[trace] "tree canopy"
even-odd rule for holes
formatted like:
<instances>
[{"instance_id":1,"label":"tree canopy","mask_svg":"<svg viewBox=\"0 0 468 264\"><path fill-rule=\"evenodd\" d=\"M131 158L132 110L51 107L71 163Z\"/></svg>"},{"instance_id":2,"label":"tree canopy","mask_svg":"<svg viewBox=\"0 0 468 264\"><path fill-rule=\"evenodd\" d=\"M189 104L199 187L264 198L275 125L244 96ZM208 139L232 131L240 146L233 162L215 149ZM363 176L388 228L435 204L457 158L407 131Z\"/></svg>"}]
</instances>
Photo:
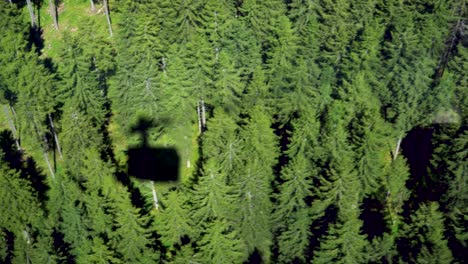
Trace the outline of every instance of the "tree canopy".
<instances>
[{"instance_id":1,"label":"tree canopy","mask_svg":"<svg viewBox=\"0 0 468 264\"><path fill-rule=\"evenodd\" d=\"M468 241L467 152L468 44L467 9L465 0L417 0L413 1L347 0L59 0L4 0L0 2L0 258L0 263L464 263ZM150 177L139 177L129 168L134 151L144 153L137 162ZM171 172L162 165L174 165L176 175L168 181Z\"/></svg>"}]
</instances>

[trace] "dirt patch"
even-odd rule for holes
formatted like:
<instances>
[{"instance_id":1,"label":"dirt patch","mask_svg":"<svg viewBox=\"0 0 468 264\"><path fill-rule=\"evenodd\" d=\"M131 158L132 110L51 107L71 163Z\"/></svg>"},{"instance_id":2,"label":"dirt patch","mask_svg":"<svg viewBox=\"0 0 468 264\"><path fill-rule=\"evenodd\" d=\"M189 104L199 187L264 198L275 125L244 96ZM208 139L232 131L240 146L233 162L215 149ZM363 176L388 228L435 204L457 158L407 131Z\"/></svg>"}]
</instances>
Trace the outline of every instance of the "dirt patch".
<instances>
[{"instance_id":1,"label":"dirt patch","mask_svg":"<svg viewBox=\"0 0 468 264\"><path fill-rule=\"evenodd\" d=\"M59 14L63 13L64 9L65 9L65 5L64 3L60 3L57 7L57 13Z\"/></svg>"}]
</instances>

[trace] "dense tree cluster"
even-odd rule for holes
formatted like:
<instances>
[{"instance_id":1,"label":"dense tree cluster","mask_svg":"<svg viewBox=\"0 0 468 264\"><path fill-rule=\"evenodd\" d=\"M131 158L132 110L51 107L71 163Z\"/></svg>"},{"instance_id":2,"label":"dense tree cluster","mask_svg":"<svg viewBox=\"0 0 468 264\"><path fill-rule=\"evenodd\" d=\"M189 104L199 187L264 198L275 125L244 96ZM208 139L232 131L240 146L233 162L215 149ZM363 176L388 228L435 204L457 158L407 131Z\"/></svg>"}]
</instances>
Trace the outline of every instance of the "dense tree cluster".
<instances>
[{"instance_id":1,"label":"dense tree cluster","mask_svg":"<svg viewBox=\"0 0 468 264\"><path fill-rule=\"evenodd\" d=\"M463 263L468 240L467 152L468 148L468 42L467 9L465 0L350 0L122 0L0 1L0 86L3 115L0 119L0 263ZM181 158L179 182L167 183L139 180L127 175L125 151L140 141L134 134L137 123L144 118L155 124L144 143L174 147ZM73 8L87 6L78 28L68 28L60 17ZM42 39L41 13L52 17L55 39ZM48 54L46 44L53 41L58 52ZM87 17L101 15L102 22Z\"/></svg>"}]
</instances>

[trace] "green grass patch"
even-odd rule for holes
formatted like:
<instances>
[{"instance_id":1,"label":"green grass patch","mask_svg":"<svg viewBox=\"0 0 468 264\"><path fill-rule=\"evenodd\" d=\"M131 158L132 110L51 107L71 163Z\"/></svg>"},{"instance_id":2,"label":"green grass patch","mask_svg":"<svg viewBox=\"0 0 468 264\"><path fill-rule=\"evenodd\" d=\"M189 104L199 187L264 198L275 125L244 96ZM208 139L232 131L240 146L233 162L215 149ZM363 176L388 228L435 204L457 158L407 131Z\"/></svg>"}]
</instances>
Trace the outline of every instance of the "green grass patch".
<instances>
[{"instance_id":1,"label":"green grass patch","mask_svg":"<svg viewBox=\"0 0 468 264\"><path fill-rule=\"evenodd\" d=\"M63 49L63 38L64 34L69 34L78 37L86 33L85 30L91 30L96 36L101 37L110 38L104 10L101 5L96 4L96 8L94 12L91 9L89 1L67 1L57 6L58 22L59 27L58 30L55 29L48 2L43 4L39 16L42 33L42 37L44 40L44 46L42 52L42 56L45 58L50 58L55 62L60 61L60 54Z\"/></svg>"}]
</instances>

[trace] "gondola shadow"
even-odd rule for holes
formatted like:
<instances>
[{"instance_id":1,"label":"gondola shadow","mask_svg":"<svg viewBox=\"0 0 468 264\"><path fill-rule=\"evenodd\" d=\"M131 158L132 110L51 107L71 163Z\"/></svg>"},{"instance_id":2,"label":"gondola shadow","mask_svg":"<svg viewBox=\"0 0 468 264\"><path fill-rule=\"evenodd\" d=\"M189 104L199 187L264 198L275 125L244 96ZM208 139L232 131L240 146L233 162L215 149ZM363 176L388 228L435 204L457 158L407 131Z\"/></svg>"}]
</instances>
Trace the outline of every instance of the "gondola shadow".
<instances>
[{"instance_id":1,"label":"gondola shadow","mask_svg":"<svg viewBox=\"0 0 468 264\"><path fill-rule=\"evenodd\" d=\"M154 121L147 119L141 118L136 125L132 127L132 132L141 134L142 138L142 142L138 146L129 148L127 152L128 160L128 175L135 178L145 180L149 180L157 182L176 182L179 178L179 165L180 159L176 149L169 147L153 147L149 145L148 140L150 130L156 127L156 125Z\"/></svg>"}]
</instances>

